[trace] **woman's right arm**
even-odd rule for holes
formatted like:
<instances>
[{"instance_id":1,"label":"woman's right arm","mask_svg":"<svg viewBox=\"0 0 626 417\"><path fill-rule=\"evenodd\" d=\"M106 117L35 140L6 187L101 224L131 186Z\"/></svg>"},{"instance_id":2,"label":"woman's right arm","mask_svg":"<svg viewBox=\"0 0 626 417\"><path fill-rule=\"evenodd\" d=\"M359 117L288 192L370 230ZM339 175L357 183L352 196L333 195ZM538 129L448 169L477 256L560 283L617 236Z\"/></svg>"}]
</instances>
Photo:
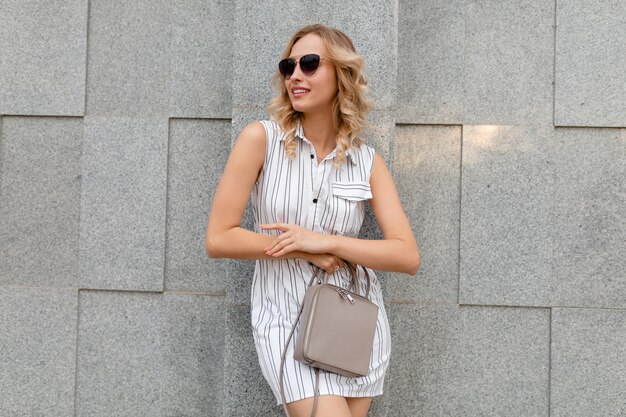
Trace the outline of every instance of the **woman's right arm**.
<instances>
[{"instance_id":1,"label":"woman's right arm","mask_svg":"<svg viewBox=\"0 0 626 417\"><path fill-rule=\"evenodd\" d=\"M245 127L242 131L232 149L221 179L214 195L206 233L206 251L209 257L218 258L257 259L264 257L264 249L271 236L258 234L241 227L241 220L252 189L264 164L266 142L264 126L259 122L254 122Z\"/></svg>"},{"instance_id":2,"label":"woman's right arm","mask_svg":"<svg viewBox=\"0 0 626 417\"><path fill-rule=\"evenodd\" d=\"M266 145L265 130L261 122L254 122L245 127L239 136L232 149L221 179L215 192L208 222L205 241L207 255L212 258L259 259L278 259L266 254L265 249L275 238L275 236L256 233L241 227L241 221L252 189L264 164ZM329 272L332 272L334 264L344 265L342 261L330 254L317 254L295 251L279 258L303 258Z\"/></svg>"}]
</instances>

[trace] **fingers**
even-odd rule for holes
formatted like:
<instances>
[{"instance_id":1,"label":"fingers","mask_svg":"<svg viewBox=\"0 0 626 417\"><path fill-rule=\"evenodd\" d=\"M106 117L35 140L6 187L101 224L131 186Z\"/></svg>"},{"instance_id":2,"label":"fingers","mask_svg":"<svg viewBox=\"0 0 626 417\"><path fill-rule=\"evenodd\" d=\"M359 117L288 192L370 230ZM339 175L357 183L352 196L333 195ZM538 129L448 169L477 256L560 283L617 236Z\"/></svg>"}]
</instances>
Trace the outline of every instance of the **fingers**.
<instances>
[{"instance_id":1,"label":"fingers","mask_svg":"<svg viewBox=\"0 0 626 417\"><path fill-rule=\"evenodd\" d=\"M265 250L266 254L270 255L274 257L279 257L284 255L296 249L294 245L295 242L293 238L289 236L281 235L272 242Z\"/></svg>"},{"instance_id":2,"label":"fingers","mask_svg":"<svg viewBox=\"0 0 626 417\"><path fill-rule=\"evenodd\" d=\"M292 250L280 250L285 248L289 245L293 243L293 238L290 241L291 235L286 232L290 232L290 225L282 223L275 223L271 224L263 224L259 226L263 230L280 230L287 233L283 233L277 236L265 249L266 254L270 255L274 257L278 257L284 255Z\"/></svg>"},{"instance_id":3,"label":"fingers","mask_svg":"<svg viewBox=\"0 0 626 417\"><path fill-rule=\"evenodd\" d=\"M264 224L260 225L260 228L264 230L276 230L276 229L284 231L288 231L289 229L289 225L282 223L276 223L272 224Z\"/></svg>"},{"instance_id":4,"label":"fingers","mask_svg":"<svg viewBox=\"0 0 626 417\"><path fill-rule=\"evenodd\" d=\"M326 268L324 268L327 273L329 274L333 274L340 270L340 269L344 267L344 263L342 259L334 255L333 255L331 260L329 264Z\"/></svg>"}]
</instances>

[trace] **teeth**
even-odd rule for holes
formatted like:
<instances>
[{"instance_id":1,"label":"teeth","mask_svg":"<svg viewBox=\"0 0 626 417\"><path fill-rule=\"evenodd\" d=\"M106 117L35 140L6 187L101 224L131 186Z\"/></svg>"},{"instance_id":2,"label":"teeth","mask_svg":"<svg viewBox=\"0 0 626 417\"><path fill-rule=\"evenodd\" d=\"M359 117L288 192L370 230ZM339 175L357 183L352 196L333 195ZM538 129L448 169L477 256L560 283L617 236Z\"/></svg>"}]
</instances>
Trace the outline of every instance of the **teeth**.
<instances>
[{"instance_id":1,"label":"teeth","mask_svg":"<svg viewBox=\"0 0 626 417\"><path fill-rule=\"evenodd\" d=\"M295 94L304 93L308 91L309 90L304 90L300 89L298 90L294 90L293 93Z\"/></svg>"}]
</instances>

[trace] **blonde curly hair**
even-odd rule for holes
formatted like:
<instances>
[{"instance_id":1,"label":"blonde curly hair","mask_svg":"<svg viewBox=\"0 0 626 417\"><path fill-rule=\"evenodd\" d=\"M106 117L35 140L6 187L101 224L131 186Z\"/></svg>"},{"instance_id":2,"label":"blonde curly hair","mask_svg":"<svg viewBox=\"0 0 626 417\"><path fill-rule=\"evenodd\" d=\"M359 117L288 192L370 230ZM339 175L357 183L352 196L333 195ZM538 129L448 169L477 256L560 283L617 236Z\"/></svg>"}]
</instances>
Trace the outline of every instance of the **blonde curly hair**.
<instances>
[{"instance_id":1,"label":"blonde curly hair","mask_svg":"<svg viewBox=\"0 0 626 417\"><path fill-rule=\"evenodd\" d=\"M316 34L321 38L325 46L327 53L326 57L335 67L337 78L338 91L332 105L333 119L336 135L337 150L334 164L339 167L345 159L347 150L351 147L357 147L363 144L359 134L367 125L367 115L371 109L373 104L369 96L368 82L364 73L364 60L357 52L350 38L339 30L320 24L314 24L303 27L294 34L289 41L281 59L289 57L293 46L300 39L308 34ZM277 69L273 77L273 83L279 94L271 100L267 108L268 112L286 134L285 143L285 151L288 158L294 159L296 155L295 133L301 113L293 109L284 81L283 77Z\"/></svg>"}]
</instances>

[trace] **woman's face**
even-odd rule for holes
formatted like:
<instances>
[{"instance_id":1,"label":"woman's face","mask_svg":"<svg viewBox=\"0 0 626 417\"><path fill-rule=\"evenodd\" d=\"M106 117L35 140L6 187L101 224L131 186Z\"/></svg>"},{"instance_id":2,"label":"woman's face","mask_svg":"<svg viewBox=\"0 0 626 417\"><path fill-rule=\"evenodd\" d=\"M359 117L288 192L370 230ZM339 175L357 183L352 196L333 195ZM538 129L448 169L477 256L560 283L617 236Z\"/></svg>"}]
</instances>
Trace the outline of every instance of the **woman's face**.
<instances>
[{"instance_id":1,"label":"woman's face","mask_svg":"<svg viewBox=\"0 0 626 417\"><path fill-rule=\"evenodd\" d=\"M318 111L327 111L331 107L337 92L337 87L336 72L333 64L328 59L322 59L317 70L313 75L307 76L301 70L299 62L290 78L284 80L285 85L294 110L304 113L308 113ZM326 58L326 49L321 38L315 34L307 34L298 40L293 46L289 57L297 59L306 54L317 54L322 57Z\"/></svg>"}]
</instances>

